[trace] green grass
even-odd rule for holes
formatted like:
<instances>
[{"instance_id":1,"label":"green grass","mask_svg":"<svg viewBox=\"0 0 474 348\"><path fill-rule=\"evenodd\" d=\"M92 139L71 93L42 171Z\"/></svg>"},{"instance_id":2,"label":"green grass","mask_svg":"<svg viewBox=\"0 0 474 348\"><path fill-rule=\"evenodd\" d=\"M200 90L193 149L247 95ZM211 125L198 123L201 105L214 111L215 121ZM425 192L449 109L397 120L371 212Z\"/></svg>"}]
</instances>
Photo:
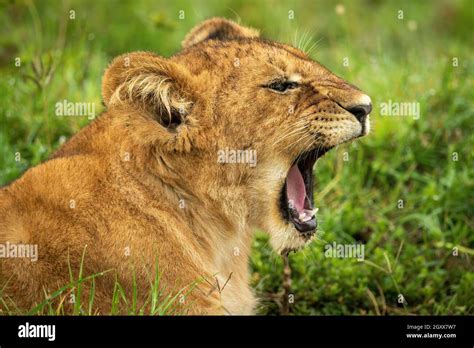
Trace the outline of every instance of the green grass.
<instances>
[{"instance_id":1,"label":"green grass","mask_svg":"<svg viewBox=\"0 0 474 348\"><path fill-rule=\"evenodd\" d=\"M203 18L224 16L261 29L264 36L289 43L312 39L307 46L317 43L310 55L342 77L360 87L373 98L374 108L371 117L375 128L370 136L356 143L342 146L331 152L316 165L316 205L320 207L320 239L304 251L291 255L293 303L289 306L292 314L474 314L474 187L473 80L474 64L472 59L474 10L471 1L242 1L72 1L63 3L50 1L33 2L13 1L0 2L0 20L2 27L0 38L0 184L11 182L28 168L43 161L65 140L90 121L85 118L59 118L54 116L54 103L64 100L93 102L101 106L100 87L103 70L114 56L133 50L149 50L167 56L177 51L186 32ZM261 313L279 314L282 298L282 260L272 252L264 235L258 234L251 260L253 285L262 300ZM365 262L324 257L324 244L333 243L365 243ZM380 102L420 102L420 119L380 115ZM344 5L344 15L334 11L338 4ZM77 11L75 20L69 20L69 9ZM185 20L178 19L179 10L185 10ZM15 57L21 57L21 67L15 67ZM288 11L294 11L295 20L288 20ZM404 19L397 19L399 9L403 11ZM453 66L453 58L457 58L459 66ZM398 303L399 293L406 300ZM344 58L348 58L349 66L343 65ZM460 252L453 256L453 247Z\"/></svg>"},{"instance_id":2,"label":"green grass","mask_svg":"<svg viewBox=\"0 0 474 348\"><path fill-rule=\"evenodd\" d=\"M161 282L162 273L156 264L155 274L148 274L150 284L148 289L140 289L135 281L135 274L132 275L133 280L131 292L126 291L115 275L115 283L111 298L110 310L102 313L99 305L96 300L96 279L103 277L114 270L108 270L95 274L85 275L83 266L85 261L87 247L85 247L82 256L80 266L76 275L70 264L68 264L70 279L68 283L52 292L48 292L44 289L44 300L34 306L28 311L18 308L14 300L0 290L0 315L84 315L88 316L95 315L150 315L154 316L173 315L184 315L193 302L185 299L206 279L199 279L180 289L167 289ZM141 301L143 290L147 291L144 302Z\"/></svg>"}]
</instances>

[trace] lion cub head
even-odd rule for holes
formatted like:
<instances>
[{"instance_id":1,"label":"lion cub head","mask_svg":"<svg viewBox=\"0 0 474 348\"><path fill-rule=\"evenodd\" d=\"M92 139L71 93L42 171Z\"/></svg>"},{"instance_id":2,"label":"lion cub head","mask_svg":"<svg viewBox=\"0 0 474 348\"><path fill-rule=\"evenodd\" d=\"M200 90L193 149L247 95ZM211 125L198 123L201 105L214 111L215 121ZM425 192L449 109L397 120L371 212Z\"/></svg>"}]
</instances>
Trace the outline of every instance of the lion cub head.
<instances>
[{"instance_id":1,"label":"lion cub head","mask_svg":"<svg viewBox=\"0 0 474 348\"><path fill-rule=\"evenodd\" d=\"M318 158L337 145L366 135L370 131L369 115L371 108L371 99L357 88L335 75L294 47L260 38L257 31L224 19L211 19L199 25L188 34L183 42L183 50L168 59L146 52L129 53L116 58L104 74L103 97L108 110L115 113L143 153L149 154L144 165L148 171L153 171L179 196L190 200L215 216L208 223L220 222L238 232L245 226L264 230L270 234L272 244L279 253L303 247L314 236L317 226L315 206L313 200L313 167Z\"/></svg>"}]
</instances>

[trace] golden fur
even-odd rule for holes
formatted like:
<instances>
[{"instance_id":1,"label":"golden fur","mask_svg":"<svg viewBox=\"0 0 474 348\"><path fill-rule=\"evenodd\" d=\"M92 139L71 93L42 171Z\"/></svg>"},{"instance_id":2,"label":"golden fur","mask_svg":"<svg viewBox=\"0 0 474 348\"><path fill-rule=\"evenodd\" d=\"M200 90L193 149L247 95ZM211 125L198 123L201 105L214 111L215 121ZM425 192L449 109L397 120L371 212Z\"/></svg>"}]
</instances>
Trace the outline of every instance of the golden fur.
<instances>
[{"instance_id":1,"label":"golden fur","mask_svg":"<svg viewBox=\"0 0 474 348\"><path fill-rule=\"evenodd\" d=\"M190 314L253 314L256 302L248 280L248 262L253 230L260 229L267 231L277 252L300 248L309 242L282 218L277 206L281 188L292 162L302 151L322 146L331 147L369 132L346 108L370 99L357 89L307 57L305 53L293 47L259 38L257 31L223 19L211 19L194 28L183 42L183 50L169 59L145 52L129 53L114 59L104 74L102 92L107 111L64 144L48 161L28 170L22 177L0 190L0 243L38 244L39 257L37 262L19 258L0 258L0 289L21 308L30 308L51 292L70 282L69 265L76 279L84 253L83 277L112 269L96 279L95 302L101 314L109 312L114 284L117 279L129 296L132 292L134 277L139 291L139 303L144 305L157 265L162 276L160 283L164 293L172 293L201 279L199 285L179 302L182 310ZM225 149L255 149L259 165L217 163L217 151ZM298 81L300 88L281 94L261 86L281 77ZM90 287L90 282L85 281L83 295L86 302Z\"/></svg>"}]
</instances>

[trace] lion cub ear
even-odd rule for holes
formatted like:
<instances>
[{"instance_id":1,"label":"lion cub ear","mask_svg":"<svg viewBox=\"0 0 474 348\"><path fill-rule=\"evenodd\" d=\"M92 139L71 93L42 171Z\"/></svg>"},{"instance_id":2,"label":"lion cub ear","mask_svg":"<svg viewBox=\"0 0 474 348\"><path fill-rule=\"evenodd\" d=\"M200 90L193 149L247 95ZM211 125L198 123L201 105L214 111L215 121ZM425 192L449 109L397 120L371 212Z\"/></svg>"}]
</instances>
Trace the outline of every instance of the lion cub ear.
<instances>
[{"instance_id":1,"label":"lion cub ear","mask_svg":"<svg viewBox=\"0 0 474 348\"><path fill-rule=\"evenodd\" d=\"M186 36L182 43L182 47L186 48L203 41L210 39L222 40L240 38L252 38L259 37L259 31L255 29L241 26L233 21L222 18L213 18L203 22L192 29Z\"/></svg>"},{"instance_id":2,"label":"lion cub ear","mask_svg":"<svg viewBox=\"0 0 474 348\"><path fill-rule=\"evenodd\" d=\"M189 72L183 67L165 58L146 52L135 52L129 54L125 54L115 58L106 70L103 78L102 89L103 100L107 108L130 106L135 109L139 109L156 119L159 123L167 128L175 128L181 123L193 104L192 97L193 86L191 85L193 80Z\"/></svg>"}]
</instances>

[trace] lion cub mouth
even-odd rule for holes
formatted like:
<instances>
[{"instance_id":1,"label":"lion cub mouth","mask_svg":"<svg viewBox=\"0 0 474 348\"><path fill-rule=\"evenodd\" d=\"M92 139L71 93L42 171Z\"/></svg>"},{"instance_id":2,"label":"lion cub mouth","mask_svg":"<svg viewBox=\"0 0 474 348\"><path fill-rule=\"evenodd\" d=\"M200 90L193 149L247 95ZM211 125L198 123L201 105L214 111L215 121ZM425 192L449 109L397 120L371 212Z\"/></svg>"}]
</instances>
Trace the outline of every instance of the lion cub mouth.
<instances>
[{"instance_id":1,"label":"lion cub mouth","mask_svg":"<svg viewBox=\"0 0 474 348\"><path fill-rule=\"evenodd\" d=\"M315 162L327 152L330 148L326 148L303 153L295 160L288 173L281 194L281 202L280 207L283 217L294 225L297 230L305 237L310 237L315 233L317 226L317 220L316 215L319 208L314 208L313 191L313 169Z\"/></svg>"}]
</instances>

